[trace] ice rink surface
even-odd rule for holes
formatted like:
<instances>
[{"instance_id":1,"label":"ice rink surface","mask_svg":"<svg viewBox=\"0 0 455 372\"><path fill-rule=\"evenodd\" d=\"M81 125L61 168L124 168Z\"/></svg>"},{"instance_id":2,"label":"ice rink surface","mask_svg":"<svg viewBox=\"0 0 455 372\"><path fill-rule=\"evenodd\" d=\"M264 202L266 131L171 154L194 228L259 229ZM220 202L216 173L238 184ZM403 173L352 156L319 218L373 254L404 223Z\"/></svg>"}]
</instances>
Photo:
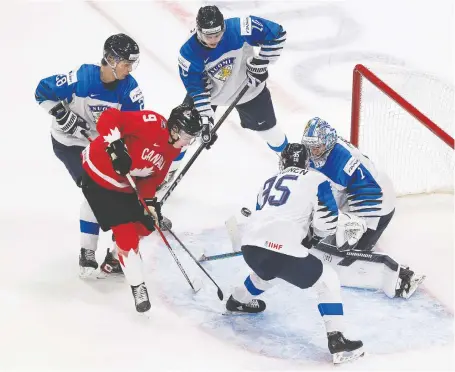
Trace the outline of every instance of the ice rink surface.
<instances>
[{"instance_id":1,"label":"ice rink surface","mask_svg":"<svg viewBox=\"0 0 455 372\"><path fill-rule=\"evenodd\" d=\"M83 281L78 278L78 213L81 194L53 153L49 136L50 119L34 102L34 91L41 78L58 73L65 73L83 63L99 63L105 38L122 31L136 39L141 47L141 63L133 74L145 93L146 107L167 115L186 93L178 77L177 56L201 2L12 2L0 15L1 42L5 66L0 100L3 114L1 155L2 163L1 253L5 263L0 273L0 371L216 371L333 370L325 343L323 327L312 292L303 292L281 283L264 295L269 310L260 316L231 318L221 315L223 308L211 283L203 278L203 289L194 297L164 246L157 237L146 238L141 248L155 317L148 321L136 316L129 287L122 281ZM344 137L349 137L352 68L356 63L397 65L432 74L454 85L454 6L452 1L347 1L341 2L219 2L226 17L253 14L281 22L288 31L288 43L281 59L270 70L270 86L278 121L291 140L299 141L305 121L316 115L327 119ZM410 301L392 300L372 291L343 289L348 337L362 339L368 356L357 362L339 367L344 370L453 370L453 225L453 195L431 195L400 198L394 219L377 247L428 276L424 285ZM220 253L231 249L223 221L239 212L242 206L253 207L257 189L276 168L276 158L258 136L241 128L234 112L221 128L216 146L203 153L162 209L174 224L174 231L193 252ZM226 294L249 272L241 257L204 264ZM168 238L192 277L203 276L173 240ZM97 256L101 263L109 242L109 235L103 233Z\"/></svg>"}]
</instances>

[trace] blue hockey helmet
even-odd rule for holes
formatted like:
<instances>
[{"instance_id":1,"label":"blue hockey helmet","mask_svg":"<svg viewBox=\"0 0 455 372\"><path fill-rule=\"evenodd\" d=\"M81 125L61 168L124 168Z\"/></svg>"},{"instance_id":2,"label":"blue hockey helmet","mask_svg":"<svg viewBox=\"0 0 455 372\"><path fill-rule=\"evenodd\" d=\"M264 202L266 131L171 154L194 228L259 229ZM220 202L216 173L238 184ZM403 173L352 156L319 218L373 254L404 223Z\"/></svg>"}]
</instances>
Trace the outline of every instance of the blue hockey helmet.
<instances>
[{"instance_id":1,"label":"blue hockey helmet","mask_svg":"<svg viewBox=\"0 0 455 372\"><path fill-rule=\"evenodd\" d=\"M310 158L314 161L319 161L326 158L337 142L337 131L325 121L318 117L314 117L306 125L302 138L301 143L306 145L310 152Z\"/></svg>"}]
</instances>

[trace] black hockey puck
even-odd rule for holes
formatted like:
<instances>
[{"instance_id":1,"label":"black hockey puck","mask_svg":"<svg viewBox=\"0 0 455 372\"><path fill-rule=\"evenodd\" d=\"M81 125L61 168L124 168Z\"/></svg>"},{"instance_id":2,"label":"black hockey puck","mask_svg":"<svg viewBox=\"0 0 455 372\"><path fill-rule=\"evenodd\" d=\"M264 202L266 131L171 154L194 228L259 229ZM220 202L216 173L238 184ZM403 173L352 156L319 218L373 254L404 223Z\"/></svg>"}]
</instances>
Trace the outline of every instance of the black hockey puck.
<instances>
[{"instance_id":1,"label":"black hockey puck","mask_svg":"<svg viewBox=\"0 0 455 372\"><path fill-rule=\"evenodd\" d=\"M248 208L244 207L241 209L241 213L246 217L249 217L251 215L251 211Z\"/></svg>"}]
</instances>

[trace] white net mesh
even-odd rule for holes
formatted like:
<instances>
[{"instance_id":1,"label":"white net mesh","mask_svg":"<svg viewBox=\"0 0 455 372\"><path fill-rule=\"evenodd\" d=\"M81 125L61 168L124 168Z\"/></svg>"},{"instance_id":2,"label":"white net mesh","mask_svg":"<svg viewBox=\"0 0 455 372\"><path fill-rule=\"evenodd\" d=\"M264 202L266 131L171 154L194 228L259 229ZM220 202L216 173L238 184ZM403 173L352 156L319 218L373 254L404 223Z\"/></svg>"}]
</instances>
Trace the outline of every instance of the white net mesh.
<instances>
[{"instance_id":1,"label":"white net mesh","mask_svg":"<svg viewBox=\"0 0 455 372\"><path fill-rule=\"evenodd\" d=\"M453 192L454 170L454 151L436 135L429 130L415 118L364 77L362 76L359 129L359 147L379 168L383 170L391 177L398 195L441 192ZM454 132L454 87L433 76L418 72L414 72L395 67L382 67L371 71L410 103L429 118L453 138Z\"/></svg>"}]
</instances>

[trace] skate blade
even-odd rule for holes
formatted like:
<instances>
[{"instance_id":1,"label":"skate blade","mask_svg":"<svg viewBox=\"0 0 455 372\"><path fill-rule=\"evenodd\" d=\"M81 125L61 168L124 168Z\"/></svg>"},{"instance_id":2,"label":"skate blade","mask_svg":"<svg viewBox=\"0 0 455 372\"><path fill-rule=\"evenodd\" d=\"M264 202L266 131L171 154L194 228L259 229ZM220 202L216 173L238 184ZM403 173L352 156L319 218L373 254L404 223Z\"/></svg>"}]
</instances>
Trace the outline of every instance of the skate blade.
<instances>
[{"instance_id":1,"label":"skate blade","mask_svg":"<svg viewBox=\"0 0 455 372\"><path fill-rule=\"evenodd\" d=\"M419 276L414 276L416 277L411 280L411 285L409 290L407 293L403 293L403 296L401 296L405 299L409 299L415 292L420 284L425 280L426 276L425 275L421 275Z\"/></svg>"},{"instance_id":2,"label":"skate blade","mask_svg":"<svg viewBox=\"0 0 455 372\"><path fill-rule=\"evenodd\" d=\"M360 348L353 351L347 351L336 353L332 355L333 359L333 364L340 364L356 360L357 359L364 356L364 352L363 347Z\"/></svg>"},{"instance_id":3,"label":"skate blade","mask_svg":"<svg viewBox=\"0 0 455 372\"><path fill-rule=\"evenodd\" d=\"M141 318L150 319L152 318L152 312L150 308L149 310L148 310L144 312L137 312L138 314Z\"/></svg>"},{"instance_id":4,"label":"skate blade","mask_svg":"<svg viewBox=\"0 0 455 372\"><path fill-rule=\"evenodd\" d=\"M114 278L119 278L119 277L123 278L124 276L124 274L122 273L112 273L106 272L102 270L101 269L97 275L98 280L99 279Z\"/></svg>"},{"instance_id":5,"label":"skate blade","mask_svg":"<svg viewBox=\"0 0 455 372\"><path fill-rule=\"evenodd\" d=\"M95 273L97 269L96 269L89 267L80 267L79 276L81 279L85 279L92 278L96 277Z\"/></svg>"},{"instance_id":6,"label":"skate blade","mask_svg":"<svg viewBox=\"0 0 455 372\"><path fill-rule=\"evenodd\" d=\"M251 313L243 312L239 312L226 310L226 311L223 312L222 315L227 316L253 316L263 313L261 312Z\"/></svg>"}]
</instances>

